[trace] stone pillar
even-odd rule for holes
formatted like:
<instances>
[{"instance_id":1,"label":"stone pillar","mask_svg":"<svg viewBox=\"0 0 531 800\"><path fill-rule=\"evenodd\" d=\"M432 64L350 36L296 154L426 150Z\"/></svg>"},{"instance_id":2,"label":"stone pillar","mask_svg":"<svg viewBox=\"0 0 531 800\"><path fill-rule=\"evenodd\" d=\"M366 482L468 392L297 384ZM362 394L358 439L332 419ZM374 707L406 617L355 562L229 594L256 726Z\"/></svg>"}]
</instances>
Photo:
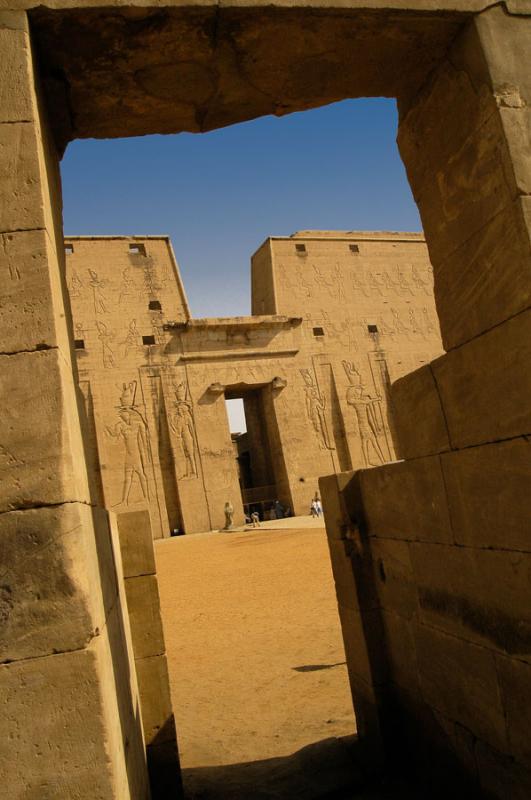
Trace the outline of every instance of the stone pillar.
<instances>
[{"instance_id":1,"label":"stone pillar","mask_svg":"<svg viewBox=\"0 0 531 800\"><path fill-rule=\"evenodd\" d=\"M118 513L117 521L128 611L130 623L145 741L152 796L152 800L180 797L182 792L178 751L160 606L152 532L149 510Z\"/></svg>"},{"instance_id":2,"label":"stone pillar","mask_svg":"<svg viewBox=\"0 0 531 800\"><path fill-rule=\"evenodd\" d=\"M26 16L22 13L0 12L0 307L0 551L2 555L2 585L0 591L0 693L2 697L0 769L3 793L12 799L69 797L148 800L149 794L134 674L127 648L127 626L115 563L118 558L106 512L93 504L87 472L72 365L70 317L65 298L60 189L58 157L50 137L35 78Z\"/></svg>"}]
</instances>

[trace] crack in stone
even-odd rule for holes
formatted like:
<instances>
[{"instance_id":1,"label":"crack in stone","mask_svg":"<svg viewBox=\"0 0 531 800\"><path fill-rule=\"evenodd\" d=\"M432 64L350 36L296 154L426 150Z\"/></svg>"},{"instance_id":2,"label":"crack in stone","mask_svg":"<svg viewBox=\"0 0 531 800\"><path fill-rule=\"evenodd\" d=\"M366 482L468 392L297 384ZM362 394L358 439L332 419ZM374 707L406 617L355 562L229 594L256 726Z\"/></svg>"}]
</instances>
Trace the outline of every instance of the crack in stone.
<instances>
[{"instance_id":1,"label":"crack in stone","mask_svg":"<svg viewBox=\"0 0 531 800\"><path fill-rule=\"evenodd\" d=\"M8 357L12 356L16 356L22 354L28 354L40 352L44 352L52 350L57 350L59 349L57 345L49 345L45 343L38 343L35 348L29 349L24 349L13 351L0 351L0 357L4 356Z\"/></svg>"}]
</instances>

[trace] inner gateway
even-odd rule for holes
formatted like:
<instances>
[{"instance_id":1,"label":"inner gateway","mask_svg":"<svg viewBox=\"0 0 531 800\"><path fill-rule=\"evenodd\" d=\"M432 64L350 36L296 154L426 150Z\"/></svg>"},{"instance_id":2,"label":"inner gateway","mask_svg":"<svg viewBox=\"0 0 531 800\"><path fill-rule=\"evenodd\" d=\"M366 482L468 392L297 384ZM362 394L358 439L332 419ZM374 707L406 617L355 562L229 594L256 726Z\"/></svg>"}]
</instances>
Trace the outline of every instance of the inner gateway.
<instances>
[{"instance_id":1,"label":"inner gateway","mask_svg":"<svg viewBox=\"0 0 531 800\"><path fill-rule=\"evenodd\" d=\"M282 505L279 497L281 486L276 474L281 472L281 464L275 469L275 461L281 455L272 445L275 439L271 416L271 407L265 387L248 389L244 391L236 389L226 391L225 396L228 401L240 401L244 418L245 432L231 432L236 458L243 506L246 519L250 519L252 513L258 513L260 520L271 519L286 515L291 516L291 509L285 497L286 505Z\"/></svg>"}]
</instances>

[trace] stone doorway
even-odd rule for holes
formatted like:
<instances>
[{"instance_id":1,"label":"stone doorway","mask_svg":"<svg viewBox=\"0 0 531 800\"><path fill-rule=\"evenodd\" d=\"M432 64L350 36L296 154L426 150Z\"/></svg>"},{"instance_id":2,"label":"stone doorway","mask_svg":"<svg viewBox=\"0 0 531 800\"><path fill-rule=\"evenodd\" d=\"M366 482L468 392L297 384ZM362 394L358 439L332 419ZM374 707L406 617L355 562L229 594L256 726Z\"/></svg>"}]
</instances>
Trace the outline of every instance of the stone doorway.
<instances>
[{"instance_id":1,"label":"stone doorway","mask_svg":"<svg viewBox=\"0 0 531 800\"><path fill-rule=\"evenodd\" d=\"M3 770L6 793L15 798L32 795L120 798L147 798L145 763L139 755L138 703L127 643L121 635L123 608L106 515L99 507L87 470L85 435L72 369L73 332L65 294L58 158L71 138L204 130L266 113L287 113L347 97L384 94L400 98L399 145L420 210L434 268L437 305L447 354L396 388L395 404L403 419L405 462L361 473L362 491L372 515L368 529L358 525L359 502L331 505L338 535L334 547L350 558L339 576L348 599L346 640L362 642L361 658L348 657L362 740L381 755L399 740L413 757L417 741L430 745L423 761L433 770L435 754L450 753L475 786L498 798L530 796L531 764L526 736L531 692L529 657L529 480L531 299L528 135L530 92L527 64L531 31L527 0L439 0L375 0L369 4L354 1L340 6L273 6L71 7L16 4L1 13L6 68L2 73L2 235L9 276L8 312L3 318L1 409L4 426L2 446L2 533L10 558L1 672L6 694L1 738L12 743ZM371 537L381 537L382 584L391 559L412 590L406 598L391 581L376 602L359 593L372 569ZM27 303L39 310L28 323ZM385 624L374 637L374 618Z\"/></svg>"},{"instance_id":2,"label":"stone doorway","mask_svg":"<svg viewBox=\"0 0 531 800\"><path fill-rule=\"evenodd\" d=\"M246 424L246 432L239 435L232 434L238 468L240 488L244 513L248 519L253 512L258 513L261 521L277 518L275 508L280 519L282 509L291 509L290 499L282 480L282 473L285 469L281 449L278 445L278 430L276 426L275 412L271 397L271 387L249 387L242 389L226 387L225 400L241 400ZM282 492L284 505L279 497Z\"/></svg>"}]
</instances>

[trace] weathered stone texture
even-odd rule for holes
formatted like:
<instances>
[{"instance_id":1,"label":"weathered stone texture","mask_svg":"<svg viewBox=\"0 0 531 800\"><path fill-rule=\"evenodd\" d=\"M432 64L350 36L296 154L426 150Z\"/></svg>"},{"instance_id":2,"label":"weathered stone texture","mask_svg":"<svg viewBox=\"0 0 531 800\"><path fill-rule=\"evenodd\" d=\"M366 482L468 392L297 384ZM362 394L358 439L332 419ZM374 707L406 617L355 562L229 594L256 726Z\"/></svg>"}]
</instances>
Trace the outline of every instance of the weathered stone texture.
<instances>
[{"instance_id":1,"label":"weathered stone texture","mask_svg":"<svg viewBox=\"0 0 531 800\"><path fill-rule=\"evenodd\" d=\"M73 385L68 385L69 369L57 348L40 352L0 356L0 369L4 375L0 388L0 413L2 420L2 430L0 442L0 468L2 475L0 486L0 511L70 501L89 501L87 479L76 465L85 463L79 431L75 431L77 421L77 409ZM31 439L27 436L31 429Z\"/></svg>"},{"instance_id":2,"label":"weathered stone texture","mask_svg":"<svg viewBox=\"0 0 531 800\"><path fill-rule=\"evenodd\" d=\"M377 470L363 471L360 475L367 529L370 535L388 538L422 540L437 542L452 542L452 537L444 484L439 457L428 457L426 458L387 465Z\"/></svg>"},{"instance_id":3,"label":"weathered stone texture","mask_svg":"<svg viewBox=\"0 0 531 800\"><path fill-rule=\"evenodd\" d=\"M421 621L478 644L531 661L531 607L529 601L531 594L531 554L419 543L411 543L410 551L418 594ZM493 587L503 587L503 591L493 593Z\"/></svg>"},{"instance_id":4,"label":"weathered stone texture","mask_svg":"<svg viewBox=\"0 0 531 800\"><path fill-rule=\"evenodd\" d=\"M84 798L89 785L92 798L110 798L114 796L114 781L106 750L106 738L102 735L105 725L100 688L101 677L97 658L93 651L82 650L77 652L61 654L0 666L0 678L2 685L3 712L0 718L0 735L5 746L0 750L0 768L5 796L13 800L55 800L59 797ZM55 755L50 757L50 747Z\"/></svg>"},{"instance_id":5,"label":"weathered stone texture","mask_svg":"<svg viewBox=\"0 0 531 800\"><path fill-rule=\"evenodd\" d=\"M510 441L475 447L446 454L441 458L455 543L463 545L488 548L510 549L531 552L531 537L529 526L531 515L531 441L527 438L519 438Z\"/></svg>"},{"instance_id":6,"label":"weathered stone texture","mask_svg":"<svg viewBox=\"0 0 531 800\"><path fill-rule=\"evenodd\" d=\"M162 654L140 659L136 663L137 676L140 695L143 699L142 706L142 719L146 744L156 741L160 744L164 736L170 738L176 734L167 724L168 720L173 719L168 677L168 672L166 656Z\"/></svg>"},{"instance_id":7,"label":"weathered stone texture","mask_svg":"<svg viewBox=\"0 0 531 800\"><path fill-rule=\"evenodd\" d=\"M132 634L133 647L136 659L160 654L165 652L158 588L156 575L149 575L124 580Z\"/></svg>"},{"instance_id":8,"label":"weathered stone texture","mask_svg":"<svg viewBox=\"0 0 531 800\"><path fill-rule=\"evenodd\" d=\"M428 704L444 713L448 717L461 723L481 739L503 751L507 751L507 733L499 689L494 655L486 649L425 626L419 626L416 642L420 683L423 696Z\"/></svg>"},{"instance_id":9,"label":"weathered stone texture","mask_svg":"<svg viewBox=\"0 0 531 800\"><path fill-rule=\"evenodd\" d=\"M450 450L447 428L436 383L430 366L426 365L393 382L391 389L391 398L397 441L397 450L402 459L408 459L436 454Z\"/></svg>"},{"instance_id":10,"label":"weathered stone texture","mask_svg":"<svg viewBox=\"0 0 531 800\"><path fill-rule=\"evenodd\" d=\"M33 114L28 69L28 56L27 52L29 45L26 14L21 13L8 15L4 12L0 17L0 50L3 54L0 66L0 123L28 121L33 118Z\"/></svg>"},{"instance_id":11,"label":"weathered stone texture","mask_svg":"<svg viewBox=\"0 0 531 800\"><path fill-rule=\"evenodd\" d=\"M459 448L531 434L531 404L524 399L531 396L531 309L518 315L480 337L450 352L433 362L432 366L442 402L452 448Z\"/></svg>"},{"instance_id":12,"label":"weathered stone texture","mask_svg":"<svg viewBox=\"0 0 531 800\"><path fill-rule=\"evenodd\" d=\"M55 507L0 513L0 553L5 567L2 578L1 601L0 661L9 661L84 648L105 624L107 613L117 600L116 578L112 572L112 553L105 511L96 512L87 505L73 503ZM104 598L93 588L104 583ZM99 570L97 547L104 568ZM95 541L93 526L98 528Z\"/></svg>"}]
</instances>

